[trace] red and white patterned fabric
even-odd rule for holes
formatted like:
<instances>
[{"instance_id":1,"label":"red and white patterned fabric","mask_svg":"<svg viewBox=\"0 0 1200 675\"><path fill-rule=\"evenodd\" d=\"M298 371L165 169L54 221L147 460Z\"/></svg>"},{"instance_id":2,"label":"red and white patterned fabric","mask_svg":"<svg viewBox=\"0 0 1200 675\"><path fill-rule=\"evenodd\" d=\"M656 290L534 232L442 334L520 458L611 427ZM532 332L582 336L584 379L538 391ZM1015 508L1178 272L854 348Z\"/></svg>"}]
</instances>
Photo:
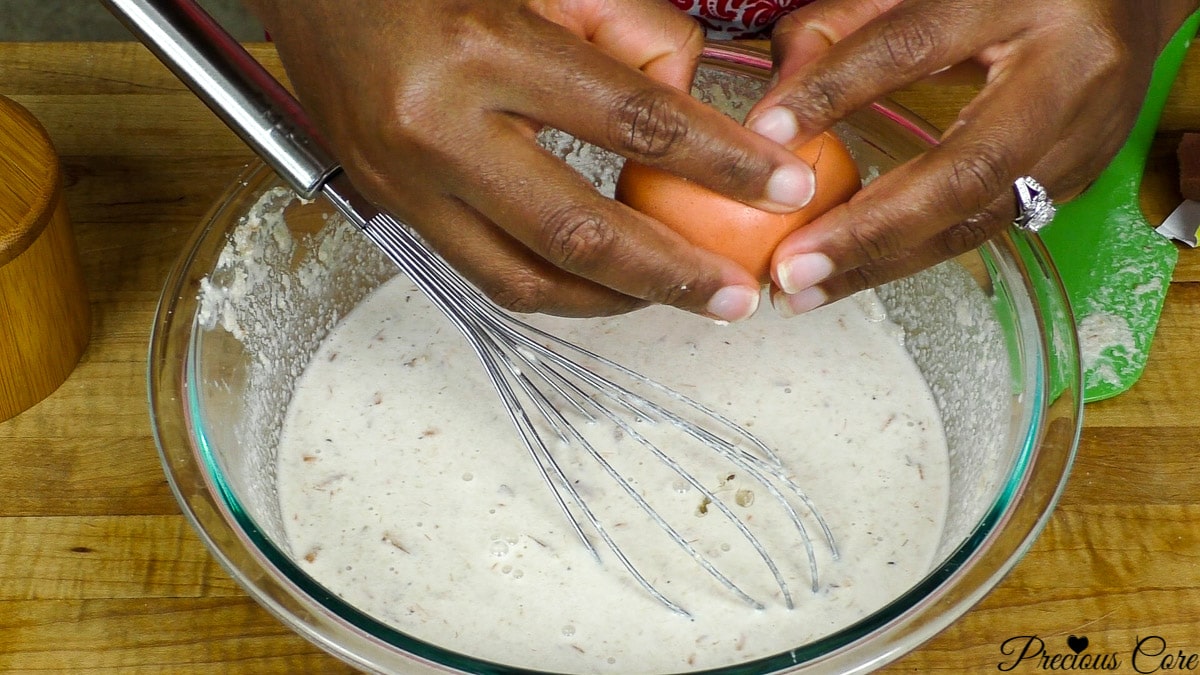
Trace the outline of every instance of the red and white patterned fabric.
<instances>
[{"instance_id":1,"label":"red and white patterned fabric","mask_svg":"<svg viewBox=\"0 0 1200 675\"><path fill-rule=\"evenodd\" d=\"M708 37L715 39L725 39L755 37L762 37L769 33L770 28L777 19L812 0L670 0L674 5L696 17L704 28Z\"/></svg>"}]
</instances>

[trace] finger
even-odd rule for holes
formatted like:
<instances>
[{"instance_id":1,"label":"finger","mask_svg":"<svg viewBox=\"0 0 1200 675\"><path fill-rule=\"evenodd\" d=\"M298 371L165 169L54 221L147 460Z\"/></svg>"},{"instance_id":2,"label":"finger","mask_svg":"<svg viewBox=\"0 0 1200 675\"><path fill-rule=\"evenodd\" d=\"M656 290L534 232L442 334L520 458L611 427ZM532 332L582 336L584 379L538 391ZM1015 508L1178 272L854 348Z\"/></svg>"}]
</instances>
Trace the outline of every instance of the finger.
<instances>
[{"instance_id":1,"label":"finger","mask_svg":"<svg viewBox=\"0 0 1200 675\"><path fill-rule=\"evenodd\" d=\"M731 118L703 104L681 90L658 83L555 24L533 21L527 30L536 33L527 52L514 53L490 66L493 78L509 78L514 71L522 74L521 86L494 87L494 82L481 82L479 86L488 86L496 109L531 118L643 163L680 175L747 204L775 212L791 212L809 202L815 189L813 170L785 148L742 127Z\"/></svg>"},{"instance_id":2,"label":"finger","mask_svg":"<svg viewBox=\"0 0 1200 675\"><path fill-rule=\"evenodd\" d=\"M367 198L420 231L422 237L454 267L498 305L517 312L538 312L567 316L595 316L624 313L647 303L557 267L506 232L454 194L445 190L447 182L464 184L475 180L439 166L415 174L402 154L389 153L369 170L359 163L349 163L343 168ZM459 164L478 167L490 173L495 167L472 151L486 135L477 134L457 144L466 147L466 153L454 145L446 146L446 153L462 152L466 158ZM509 118L513 127L520 127L520 121ZM480 122L470 125L479 130L486 126Z\"/></svg>"},{"instance_id":3,"label":"finger","mask_svg":"<svg viewBox=\"0 0 1200 675\"><path fill-rule=\"evenodd\" d=\"M986 270L979 270L978 260L968 259L969 254L995 235L979 237L981 230L973 226L967 226L965 232L946 232L947 236L963 243L976 237L974 246L967 247L967 254L946 255L941 247L931 243L914 249L894 258L878 261L838 276L798 294L790 295L775 288L771 296L772 307L781 315L789 318L803 314L825 305L830 304L859 292L910 276L953 258L960 258L981 284L988 283Z\"/></svg>"},{"instance_id":4,"label":"finger","mask_svg":"<svg viewBox=\"0 0 1200 675\"><path fill-rule=\"evenodd\" d=\"M790 144L827 128L834 122L889 93L919 80L932 73L975 57L981 45L1001 43L1017 31L1016 24L995 17L979 4L954 0L907 0L849 34L826 50L815 60L799 68L765 95L747 115L746 126L780 143Z\"/></svg>"},{"instance_id":5,"label":"finger","mask_svg":"<svg viewBox=\"0 0 1200 675\"><path fill-rule=\"evenodd\" d=\"M935 234L929 239L901 253L858 266L827 278L819 284L791 295L778 290L772 294L772 305L785 316L795 316L859 292L902 278L977 248L1008 227L1017 215L1015 196L1007 190L979 213ZM1056 143L1028 173L1042 179L1046 185L1055 185L1054 200L1065 202L1082 192L1119 148L1125 127L1118 121L1123 117L1119 110L1103 116L1111 127L1098 132L1091 125L1071 124L1074 130ZM1095 153L1085 154L1083 149L1099 143ZM1137 111L1129 110L1124 115L1134 115Z\"/></svg>"},{"instance_id":6,"label":"finger","mask_svg":"<svg viewBox=\"0 0 1200 675\"><path fill-rule=\"evenodd\" d=\"M1068 86L1048 71L1057 67L1039 66L1031 59L1004 64L996 78L964 111L964 115L940 145L874 181L848 202L789 236L776 249L773 259L775 284L793 295L835 276L879 260L898 257L915 246L960 223L976 223L975 228L995 227L995 221L984 216L999 203L1013 204L1012 182L1038 165L1046 148L1052 147L1075 112L1062 105L1053 89L1057 85ZM1059 175L1037 176L1052 185Z\"/></svg>"},{"instance_id":7,"label":"finger","mask_svg":"<svg viewBox=\"0 0 1200 675\"><path fill-rule=\"evenodd\" d=\"M824 0L797 9L780 19L772 30L771 42L777 79L784 79L792 75L802 66L825 52L828 48L898 4L901 0Z\"/></svg>"},{"instance_id":8,"label":"finger","mask_svg":"<svg viewBox=\"0 0 1200 675\"><path fill-rule=\"evenodd\" d=\"M984 210L934 235L929 239L898 254L876 260L829 277L818 285L791 295L778 290L772 294L772 305L785 316L794 316L854 294L907 276L977 248L1007 228L1017 216L1015 196L1009 191L1000 195ZM1055 201L1065 202L1081 192L1115 152L1123 135L1118 131L1108 134L1080 130L1058 141L1031 170L1029 174L1041 177L1048 184L1056 186ZM1109 145L1094 156L1079 156L1086 140L1097 142L1096 138L1105 139L1098 142Z\"/></svg>"},{"instance_id":9,"label":"finger","mask_svg":"<svg viewBox=\"0 0 1200 675\"><path fill-rule=\"evenodd\" d=\"M415 219L439 223L440 227L428 228L424 237L452 265L497 304L512 311L528 313L536 312L573 317L609 315L624 313L645 305L645 301L623 294L554 266L457 199L439 198L436 203L424 205Z\"/></svg>"},{"instance_id":10,"label":"finger","mask_svg":"<svg viewBox=\"0 0 1200 675\"><path fill-rule=\"evenodd\" d=\"M523 131L503 117L491 120L483 129L489 139L457 164L463 173L450 176L450 183L460 186L457 195L463 202L551 265L633 298L668 305L727 320L739 320L753 313L758 299L759 283L736 263L693 246L667 227L597 192L590 182L523 136Z\"/></svg>"},{"instance_id":11,"label":"finger","mask_svg":"<svg viewBox=\"0 0 1200 675\"><path fill-rule=\"evenodd\" d=\"M703 31L695 21L666 2L615 2L611 0L587 0L570 5L571 16L546 17L562 25L619 61L639 70L658 81L688 92L704 45ZM561 4L553 2L553 7L561 9Z\"/></svg>"},{"instance_id":12,"label":"finger","mask_svg":"<svg viewBox=\"0 0 1200 675\"><path fill-rule=\"evenodd\" d=\"M938 233L932 238L894 256L876 260L833 276L816 285L790 295L777 288L771 295L772 306L781 314L788 317L799 315L857 293L910 275L977 248L1005 229L1012 221L1015 210L1010 201L1001 198L987 211Z\"/></svg>"}]
</instances>

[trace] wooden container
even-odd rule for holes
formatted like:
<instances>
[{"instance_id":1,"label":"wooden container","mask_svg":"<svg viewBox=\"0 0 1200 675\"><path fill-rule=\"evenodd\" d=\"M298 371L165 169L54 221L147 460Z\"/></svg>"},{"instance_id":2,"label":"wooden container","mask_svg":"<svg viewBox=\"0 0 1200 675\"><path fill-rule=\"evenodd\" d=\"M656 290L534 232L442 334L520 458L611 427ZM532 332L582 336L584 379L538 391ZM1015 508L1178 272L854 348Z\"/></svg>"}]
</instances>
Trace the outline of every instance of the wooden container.
<instances>
[{"instance_id":1,"label":"wooden container","mask_svg":"<svg viewBox=\"0 0 1200 675\"><path fill-rule=\"evenodd\" d=\"M58 158L44 129L26 109L0 95L0 422L15 416L50 395L72 372L87 344L90 333L90 311L81 268L63 197L63 183Z\"/></svg>"}]
</instances>

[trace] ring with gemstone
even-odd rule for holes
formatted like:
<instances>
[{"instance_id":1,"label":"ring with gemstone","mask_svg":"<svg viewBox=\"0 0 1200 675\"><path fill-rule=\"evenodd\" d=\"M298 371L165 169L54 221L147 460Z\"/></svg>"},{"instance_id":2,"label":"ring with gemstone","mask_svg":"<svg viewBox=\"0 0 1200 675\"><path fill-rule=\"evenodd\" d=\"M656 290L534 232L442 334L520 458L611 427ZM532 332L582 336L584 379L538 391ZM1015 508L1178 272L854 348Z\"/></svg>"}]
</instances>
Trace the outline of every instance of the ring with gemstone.
<instances>
[{"instance_id":1,"label":"ring with gemstone","mask_svg":"<svg viewBox=\"0 0 1200 675\"><path fill-rule=\"evenodd\" d=\"M1014 191L1017 202L1017 216L1013 222L1014 226L1025 231L1036 233L1052 221L1056 212L1056 208L1042 185L1031 176L1024 176L1014 181Z\"/></svg>"}]
</instances>

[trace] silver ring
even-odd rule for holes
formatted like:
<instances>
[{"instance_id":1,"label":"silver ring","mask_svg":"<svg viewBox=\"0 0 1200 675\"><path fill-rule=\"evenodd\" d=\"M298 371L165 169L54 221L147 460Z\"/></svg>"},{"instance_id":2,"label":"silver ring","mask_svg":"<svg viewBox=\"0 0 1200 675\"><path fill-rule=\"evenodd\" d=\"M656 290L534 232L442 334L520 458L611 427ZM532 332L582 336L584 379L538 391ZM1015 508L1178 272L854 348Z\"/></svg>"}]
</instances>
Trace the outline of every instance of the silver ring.
<instances>
[{"instance_id":1,"label":"silver ring","mask_svg":"<svg viewBox=\"0 0 1200 675\"><path fill-rule=\"evenodd\" d=\"M1052 221L1056 212L1056 208L1042 185L1030 176L1024 176L1014 181L1014 191L1017 202L1017 215L1012 224L1019 229L1036 233Z\"/></svg>"}]
</instances>

